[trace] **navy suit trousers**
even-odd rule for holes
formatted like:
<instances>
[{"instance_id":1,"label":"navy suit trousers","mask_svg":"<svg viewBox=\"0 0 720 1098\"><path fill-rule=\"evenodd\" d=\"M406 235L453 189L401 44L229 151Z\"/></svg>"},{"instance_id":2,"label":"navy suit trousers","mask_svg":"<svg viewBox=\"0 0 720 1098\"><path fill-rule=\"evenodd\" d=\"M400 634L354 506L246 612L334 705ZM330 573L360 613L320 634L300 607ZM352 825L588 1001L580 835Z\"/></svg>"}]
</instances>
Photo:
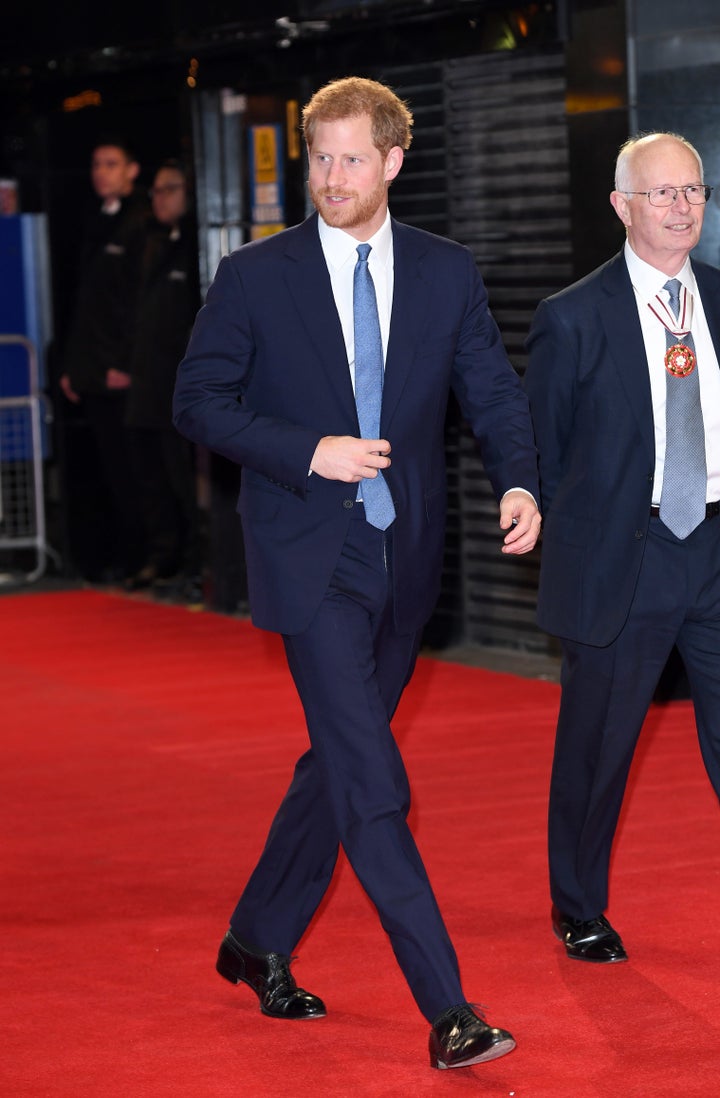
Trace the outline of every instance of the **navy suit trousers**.
<instances>
[{"instance_id":1,"label":"navy suit trousers","mask_svg":"<svg viewBox=\"0 0 720 1098\"><path fill-rule=\"evenodd\" d=\"M720 517L709 518L683 541L678 540L658 518L652 518L636 591L625 626L614 642L603 648L563 640L562 694L551 783L549 814L549 850L552 900L564 913L584 921L595 917L607 908L609 865L612 845L635 747L653 695L674 643L683 659L690 684L703 759L714 790L720 795L720 569L718 553Z\"/></svg>"},{"instance_id":2,"label":"navy suit trousers","mask_svg":"<svg viewBox=\"0 0 720 1098\"><path fill-rule=\"evenodd\" d=\"M284 638L289 666L305 711L311 747L298 761L291 784L272 825L264 851L230 921L234 934L259 950L292 954L330 883L340 844L376 909L421 1012L431 1021L447 1007L464 1001L455 954L407 820L411 796L405 767L389 723L414 669L420 634L399 635L394 630L389 572L393 533L376 530L365 521L362 504L356 504L344 548L326 595L307 631Z\"/></svg>"}]
</instances>

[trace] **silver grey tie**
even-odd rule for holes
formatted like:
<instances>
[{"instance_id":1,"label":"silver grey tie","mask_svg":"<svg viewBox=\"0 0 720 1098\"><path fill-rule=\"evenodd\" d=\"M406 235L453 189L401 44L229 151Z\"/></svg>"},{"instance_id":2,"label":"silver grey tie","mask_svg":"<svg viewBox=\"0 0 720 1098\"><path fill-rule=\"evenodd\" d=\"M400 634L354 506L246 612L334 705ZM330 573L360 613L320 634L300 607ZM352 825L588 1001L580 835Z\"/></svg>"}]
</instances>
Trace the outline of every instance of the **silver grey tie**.
<instances>
[{"instance_id":1,"label":"silver grey tie","mask_svg":"<svg viewBox=\"0 0 720 1098\"><path fill-rule=\"evenodd\" d=\"M674 376L666 369L666 444L663 481L659 512L661 520L678 538L685 539L705 518L707 481L704 426L701 407L698 368L684 376ZM670 307L677 319L679 312L679 299L681 284L678 279L671 279L663 286L670 293ZM691 333L682 336L682 342L694 352L694 343ZM668 349L679 341L674 334L667 330L666 335Z\"/></svg>"}]
</instances>

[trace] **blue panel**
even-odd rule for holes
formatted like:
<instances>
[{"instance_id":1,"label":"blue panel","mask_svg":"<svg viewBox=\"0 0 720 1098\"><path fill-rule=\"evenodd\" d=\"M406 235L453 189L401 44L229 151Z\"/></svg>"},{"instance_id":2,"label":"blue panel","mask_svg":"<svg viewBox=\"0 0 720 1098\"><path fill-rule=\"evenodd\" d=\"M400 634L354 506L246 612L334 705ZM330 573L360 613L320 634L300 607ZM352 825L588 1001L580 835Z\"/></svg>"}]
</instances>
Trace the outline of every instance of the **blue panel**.
<instances>
[{"instance_id":1,"label":"blue panel","mask_svg":"<svg viewBox=\"0 0 720 1098\"><path fill-rule=\"evenodd\" d=\"M0 333L27 336L26 323L25 278L23 264L23 247L21 217L17 216L0 217L0 267L2 290L0 294ZM29 386L27 367L27 355L24 348L0 345L0 398L28 394Z\"/></svg>"},{"instance_id":2,"label":"blue panel","mask_svg":"<svg viewBox=\"0 0 720 1098\"><path fill-rule=\"evenodd\" d=\"M31 377L28 351L23 344L0 344L0 461L28 461L34 459L30 422L29 405L10 407L1 403L9 398L37 396L44 386L45 372L44 365L45 351L51 337L50 287L46 219L44 215L22 214L0 218L0 336L22 336L33 344L36 356L37 377ZM41 424L43 454L47 455L49 439L45 426Z\"/></svg>"}]
</instances>

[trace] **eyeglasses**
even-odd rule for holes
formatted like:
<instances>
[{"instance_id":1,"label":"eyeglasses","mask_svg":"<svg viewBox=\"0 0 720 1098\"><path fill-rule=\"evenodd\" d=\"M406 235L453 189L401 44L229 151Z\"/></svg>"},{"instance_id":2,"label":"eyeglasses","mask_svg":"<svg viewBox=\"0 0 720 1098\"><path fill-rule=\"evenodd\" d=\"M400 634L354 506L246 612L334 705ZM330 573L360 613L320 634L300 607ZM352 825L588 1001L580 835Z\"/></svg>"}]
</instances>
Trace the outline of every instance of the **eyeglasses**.
<instances>
[{"instance_id":1,"label":"eyeglasses","mask_svg":"<svg viewBox=\"0 0 720 1098\"><path fill-rule=\"evenodd\" d=\"M714 188L706 185L695 184L681 187L660 187L638 192L623 191L627 195L646 195L651 205L658 207L670 207L676 200L681 191L689 204L696 205L706 204Z\"/></svg>"},{"instance_id":2,"label":"eyeglasses","mask_svg":"<svg viewBox=\"0 0 720 1098\"><path fill-rule=\"evenodd\" d=\"M151 188L148 192L150 198L169 194L184 187L184 184L180 183L176 183Z\"/></svg>"}]
</instances>

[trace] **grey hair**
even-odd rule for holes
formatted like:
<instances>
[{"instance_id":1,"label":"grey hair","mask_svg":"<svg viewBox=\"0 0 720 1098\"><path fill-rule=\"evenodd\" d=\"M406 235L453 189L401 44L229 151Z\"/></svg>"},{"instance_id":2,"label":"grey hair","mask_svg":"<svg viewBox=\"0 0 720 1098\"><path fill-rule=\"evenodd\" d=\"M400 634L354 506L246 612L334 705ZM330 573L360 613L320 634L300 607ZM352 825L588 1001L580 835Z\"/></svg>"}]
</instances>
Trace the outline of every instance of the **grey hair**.
<instances>
[{"instance_id":1,"label":"grey hair","mask_svg":"<svg viewBox=\"0 0 720 1098\"><path fill-rule=\"evenodd\" d=\"M682 144L696 158L699 169L699 182L704 182L703 165L702 160L697 150L685 137L672 132L657 131L638 135L627 140L620 148L616 163L615 174L615 189L620 192L629 193L634 189L631 179L632 173L632 157L636 149L648 144L658 138L669 137Z\"/></svg>"}]
</instances>

